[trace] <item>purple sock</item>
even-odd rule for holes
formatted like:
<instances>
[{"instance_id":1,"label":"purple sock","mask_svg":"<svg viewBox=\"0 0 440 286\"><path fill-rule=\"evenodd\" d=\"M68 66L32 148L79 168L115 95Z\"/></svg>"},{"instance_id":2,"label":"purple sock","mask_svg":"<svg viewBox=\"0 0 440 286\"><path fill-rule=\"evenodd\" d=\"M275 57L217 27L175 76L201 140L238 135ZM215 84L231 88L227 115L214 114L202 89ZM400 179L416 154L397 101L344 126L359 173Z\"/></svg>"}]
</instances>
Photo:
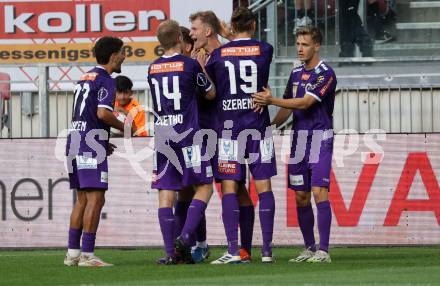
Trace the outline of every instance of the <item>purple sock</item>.
<instances>
[{"instance_id":1,"label":"purple sock","mask_svg":"<svg viewBox=\"0 0 440 286\"><path fill-rule=\"evenodd\" d=\"M322 250L326 252L328 252L329 245L329 241L331 225L332 217L331 206L329 201L322 201L324 202L317 203L318 215L317 214L318 222L318 227L320 238L320 250Z\"/></svg>"},{"instance_id":2,"label":"purple sock","mask_svg":"<svg viewBox=\"0 0 440 286\"><path fill-rule=\"evenodd\" d=\"M174 237L176 238L181 235L182 230L187 216L187 212L190 205L190 202L185 202L177 201L175 208L175 220L176 218L175 225L175 235Z\"/></svg>"},{"instance_id":3,"label":"purple sock","mask_svg":"<svg viewBox=\"0 0 440 286\"><path fill-rule=\"evenodd\" d=\"M159 208L158 211L158 216L161 230L164 242L165 249L167 257L173 257L175 256L174 251L174 239L175 219L175 215L174 217L172 208Z\"/></svg>"},{"instance_id":4,"label":"purple sock","mask_svg":"<svg viewBox=\"0 0 440 286\"><path fill-rule=\"evenodd\" d=\"M82 232L82 229L77 229L71 228L69 229L68 240L68 249L81 249L80 244Z\"/></svg>"},{"instance_id":5,"label":"purple sock","mask_svg":"<svg viewBox=\"0 0 440 286\"><path fill-rule=\"evenodd\" d=\"M237 253L239 249L238 248L238 235L239 213L239 207L238 202L237 195L233 193L223 195L222 200L222 216L225 230L228 243L228 253L233 254Z\"/></svg>"},{"instance_id":6,"label":"purple sock","mask_svg":"<svg viewBox=\"0 0 440 286\"><path fill-rule=\"evenodd\" d=\"M272 191L261 193L259 195L259 213L260 221L262 232L263 242L262 253L264 254L271 255L271 247L273 235L274 222L275 206L275 201L274 196Z\"/></svg>"},{"instance_id":7,"label":"purple sock","mask_svg":"<svg viewBox=\"0 0 440 286\"><path fill-rule=\"evenodd\" d=\"M196 234L196 241L201 242L206 241L206 232L207 234L206 225L206 217L204 213L203 214L201 220L198 226L197 225Z\"/></svg>"},{"instance_id":8,"label":"purple sock","mask_svg":"<svg viewBox=\"0 0 440 286\"><path fill-rule=\"evenodd\" d=\"M244 206L239 208L240 212L239 215L239 223L241 239L241 247L245 249L251 254L252 241L253 237L253 230L254 226L255 214L254 206Z\"/></svg>"},{"instance_id":9,"label":"purple sock","mask_svg":"<svg viewBox=\"0 0 440 286\"><path fill-rule=\"evenodd\" d=\"M297 207L297 215L300 228L300 229L302 233L305 245L305 249L310 248L311 251L316 251L314 232L314 216L313 209L311 204L308 205L304 207Z\"/></svg>"},{"instance_id":10,"label":"purple sock","mask_svg":"<svg viewBox=\"0 0 440 286\"><path fill-rule=\"evenodd\" d=\"M94 252L96 236L96 233L83 232L82 235L82 246L81 251L87 253L92 253Z\"/></svg>"},{"instance_id":11,"label":"purple sock","mask_svg":"<svg viewBox=\"0 0 440 286\"><path fill-rule=\"evenodd\" d=\"M183 226L181 237L184 243L191 246L195 244L194 238L196 230L206 210L207 204L201 200L193 199L189 207L184 227Z\"/></svg>"}]
</instances>

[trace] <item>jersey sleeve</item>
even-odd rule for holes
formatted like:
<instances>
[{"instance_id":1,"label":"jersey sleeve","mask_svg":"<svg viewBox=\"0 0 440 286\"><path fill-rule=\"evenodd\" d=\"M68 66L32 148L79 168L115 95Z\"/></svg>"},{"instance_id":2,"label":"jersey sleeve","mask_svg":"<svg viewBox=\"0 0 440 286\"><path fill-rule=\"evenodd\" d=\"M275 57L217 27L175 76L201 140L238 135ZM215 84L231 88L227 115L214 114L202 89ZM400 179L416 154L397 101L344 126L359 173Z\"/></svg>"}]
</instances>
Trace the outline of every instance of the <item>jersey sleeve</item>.
<instances>
[{"instance_id":1,"label":"jersey sleeve","mask_svg":"<svg viewBox=\"0 0 440 286\"><path fill-rule=\"evenodd\" d=\"M105 108L111 111L113 111L115 99L116 90L114 80L115 79L108 79L102 80L97 84L95 88L96 88L98 107Z\"/></svg>"},{"instance_id":2,"label":"jersey sleeve","mask_svg":"<svg viewBox=\"0 0 440 286\"><path fill-rule=\"evenodd\" d=\"M316 100L320 102L327 96L334 93L334 92L336 81L335 73L330 70L323 72L319 74L313 82L307 84L305 88L306 90L306 94L313 96Z\"/></svg>"},{"instance_id":3,"label":"jersey sleeve","mask_svg":"<svg viewBox=\"0 0 440 286\"><path fill-rule=\"evenodd\" d=\"M206 65L205 64L205 69L209 77L213 82L215 85L216 83L215 68L217 55L216 54L216 50L214 50L214 51L211 55Z\"/></svg>"},{"instance_id":4,"label":"jersey sleeve","mask_svg":"<svg viewBox=\"0 0 440 286\"><path fill-rule=\"evenodd\" d=\"M271 63L273 58L273 54L274 50L272 45L268 44L267 43L266 51L266 55L269 66Z\"/></svg>"},{"instance_id":5,"label":"jersey sleeve","mask_svg":"<svg viewBox=\"0 0 440 286\"><path fill-rule=\"evenodd\" d=\"M287 82L285 90L283 95L283 99L290 99L294 97L293 94L293 80L294 74L295 73L291 72L288 82Z\"/></svg>"},{"instance_id":6,"label":"jersey sleeve","mask_svg":"<svg viewBox=\"0 0 440 286\"><path fill-rule=\"evenodd\" d=\"M203 71L202 68L199 63L195 60L194 61L194 71L193 69L194 81L195 83L197 88L202 91L207 92L213 88L212 84Z\"/></svg>"}]
</instances>

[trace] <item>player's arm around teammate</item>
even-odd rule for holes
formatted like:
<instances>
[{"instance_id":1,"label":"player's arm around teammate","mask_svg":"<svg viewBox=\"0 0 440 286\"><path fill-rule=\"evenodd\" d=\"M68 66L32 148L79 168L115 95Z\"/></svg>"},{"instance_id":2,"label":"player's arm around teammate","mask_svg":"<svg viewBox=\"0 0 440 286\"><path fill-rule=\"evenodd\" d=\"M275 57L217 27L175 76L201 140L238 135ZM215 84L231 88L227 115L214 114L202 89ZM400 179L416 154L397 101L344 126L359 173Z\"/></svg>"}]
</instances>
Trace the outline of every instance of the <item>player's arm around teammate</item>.
<instances>
[{"instance_id":1,"label":"player's arm around teammate","mask_svg":"<svg viewBox=\"0 0 440 286\"><path fill-rule=\"evenodd\" d=\"M296 258L290 262L331 262L328 249L332 214L328 196L333 145L333 129L332 118L336 85L336 77L332 69L325 63L319 60L319 52L322 39L320 31L314 27L306 27L298 29L296 43L298 57L304 64L300 67L292 70L283 98L273 98L270 88L254 94L254 102L259 106L273 105L282 107L273 121L277 126L283 123L292 112L296 118L292 128L294 133L292 137L291 159L299 148L305 148L305 157L293 163L289 162L289 172L288 183L290 188L295 190L298 218L305 244L305 250ZM314 218L313 210L311 206L311 194L312 192L318 211L318 228L320 236L319 250L316 252L315 241L313 232ZM298 137L302 131L306 131L308 143L304 146L300 146ZM318 149L311 147L319 140ZM315 137L315 133L320 135Z\"/></svg>"}]
</instances>

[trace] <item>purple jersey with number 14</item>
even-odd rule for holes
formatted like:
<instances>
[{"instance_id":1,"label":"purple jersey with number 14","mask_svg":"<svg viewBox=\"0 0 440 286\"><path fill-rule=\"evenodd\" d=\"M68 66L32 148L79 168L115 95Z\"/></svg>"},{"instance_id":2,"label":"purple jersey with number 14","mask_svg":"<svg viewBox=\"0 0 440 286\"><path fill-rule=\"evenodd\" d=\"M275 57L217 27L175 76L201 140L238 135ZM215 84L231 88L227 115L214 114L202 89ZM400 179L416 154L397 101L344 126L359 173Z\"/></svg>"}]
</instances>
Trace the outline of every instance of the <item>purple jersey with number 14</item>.
<instances>
[{"instance_id":1,"label":"purple jersey with number 14","mask_svg":"<svg viewBox=\"0 0 440 286\"><path fill-rule=\"evenodd\" d=\"M163 56L152 63L148 71L148 81L153 99L155 115L155 145L156 151L153 174L152 189L180 190L184 187L193 184L203 184L212 182L212 171L210 162L201 161L201 155L205 148L202 144L193 142L193 135L200 129L197 96L198 89L205 93L211 89L212 85L205 75L199 63L195 60L179 54L171 56Z\"/></svg>"}]
</instances>

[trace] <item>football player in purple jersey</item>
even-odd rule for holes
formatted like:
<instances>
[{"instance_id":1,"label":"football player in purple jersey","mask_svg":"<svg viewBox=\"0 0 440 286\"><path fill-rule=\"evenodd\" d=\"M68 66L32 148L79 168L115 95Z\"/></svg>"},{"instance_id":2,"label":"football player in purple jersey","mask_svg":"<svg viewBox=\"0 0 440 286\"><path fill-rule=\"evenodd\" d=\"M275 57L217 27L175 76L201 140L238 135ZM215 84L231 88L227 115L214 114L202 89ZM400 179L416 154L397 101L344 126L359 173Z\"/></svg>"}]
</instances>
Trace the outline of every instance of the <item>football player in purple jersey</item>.
<instances>
[{"instance_id":1,"label":"football player in purple jersey","mask_svg":"<svg viewBox=\"0 0 440 286\"><path fill-rule=\"evenodd\" d=\"M294 68L290 75L283 98L273 98L270 89L254 94L254 102L261 106L272 104L281 108L272 123L278 126L287 120L292 113L294 120L292 127L292 140L291 153L288 168L288 186L295 191L299 225L304 239L305 249L299 256L290 260L290 262L301 262L305 261L314 263L331 262L328 252L332 214L328 194L330 182L330 173L333 149L333 113L337 80L333 69L326 63L320 60L319 53L322 40L322 35L317 27L300 27L296 33L296 43L298 58L304 63L300 67ZM318 250L315 245L314 230L314 215L311 203L311 194L313 194L317 209L317 216L320 241ZM302 158L297 154L303 154Z\"/></svg>"},{"instance_id":2,"label":"football player in purple jersey","mask_svg":"<svg viewBox=\"0 0 440 286\"><path fill-rule=\"evenodd\" d=\"M165 52L163 56L154 61L148 69L148 82L152 92L155 115L155 142L156 156L154 170L155 177L151 188L159 190L159 206L158 215L166 252L167 258L158 260L159 263L168 265L183 262L192 262L191 248L195 243L195 232L200 223L212 193L212 168L209 161L202 160L201 155L205 151L206 145L194 141L194 136L200 130L197 97L197 91L202 92L206 98L211 99L215 98L215 89L204 73L202 68L196 60L182 55L182 35L178 23L172 20L168 20L161 23L158 28L157 35L159 41ZM175 240L175 216L173 212L176 192L193 185L195 186L195 194L188 208L186 218L179 237Z\"/></svg>"},{"instance_id":3,"label":"football player in purple jersey","mask_svg":"<svg viewBox=\"0 0 440 286\"><path fill-rule=\"evenodd\" d=\"M68 241L68 250L63 263L68 266L112 266L94 255L95 240L101 213L105 200L105 192L108 188L108 174L107 155L111 154L115 146L109 142L109 132L111 127L124 131L124 124L117 119L112 112L113 110L116 90L114 80L111 76L112 72L120 73L122 64L125 58L123 43L120 39L112 37L103 37L97 41L94 47L94 52L98 65L82 76L75 86L73 114L67 142L66 151L69 176L70 188L77 191L77 199L71 214ZM80 246L81 236L83 245Z\"/></svg>"},{"instance_id":4,"label":"football player in purple jersey","mask_svg":"<svg viewBox=\"0 0 440 286\"><path fill-rule=\"evenodd\" d=\"M234 36L234 40L214 50L211 54L205 69L217 88L216 127L219 137L217 152L214 158L213 170L216 179L221 181L222 187L222 214L228 245L227 253L211 263L216 264L241 263L238 245L238 226L240 219L240 210L237 198L238 182L243 181L246 175L246 160L248 160L249 169L254 179L259 198L259 213L263 239L262 256L262 262L273 262L272 249L272 243L275 202L270 178L276 174L276 166L272 135L268 111L266 107L261 114L253 112L253 106L252 94L261 90L268 85L269 70L273 54L273 47L267 43L252 39L256 29L256 16L247 8L240 7L233 11L231 19L231 25Z\"/></svg>"},{"instance_id":5,"label":"football player in purple jersey","mask_svg":"<svg viewBox=\"0 0 440 286\"><path fill-rule=\"evenodd\" d=\"M227 32L228 28L221 23L213 11L201 11L190 15L189 19L191 23L191 28L190 35L194 42L193 44L194 48L193 57L197 57L203 67L205 65L210 55L215 49L221 46L218 36L220 33L224 38L231 39L232 35ZM251 259L251 250L253 234L254 219L255 215L253 203L246 188L246 180L238 182L238 189L237 193L240 212L239 221L241 244L240 255L242 262L249 262ZM199 102L200 127L206 129L216 130L215 123L215 118L211 115L215 114L218 102L216 100L210 101L200 97ZM193 257L197 257L198 252L203 254L207 252L202 243L194 251ZM214 153L216 149L210 151Z\"/></svg>"}]
</instances>

